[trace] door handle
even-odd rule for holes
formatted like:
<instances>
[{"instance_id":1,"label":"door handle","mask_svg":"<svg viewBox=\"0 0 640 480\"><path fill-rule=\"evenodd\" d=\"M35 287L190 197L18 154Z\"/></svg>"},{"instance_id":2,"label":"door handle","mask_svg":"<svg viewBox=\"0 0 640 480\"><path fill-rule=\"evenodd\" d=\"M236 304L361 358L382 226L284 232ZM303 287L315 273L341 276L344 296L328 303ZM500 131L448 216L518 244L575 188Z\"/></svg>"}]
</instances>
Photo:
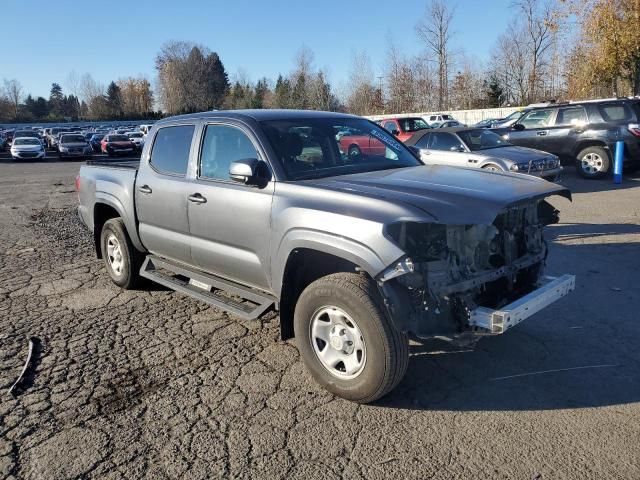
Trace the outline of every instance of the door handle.
<instances>
[{"instance_id":1,"label":"door handle","mask_svg":"<svg viewBox=\"0 0 640 480\"><path fill-rule=\"evenodd\" d=\"M144 184L146 185L139 186L138 189L139 192L145 194L151 194L152 192L152 190L148 185Z\"/></svg>"},{"instance_id":2,"label":"door handle","mask_svg":"<svg viewBox=\"0 0 640 480\"><path fill-rule=\"evenodd\" d=\"M546 136L548 133L548 131L539 131L535 134L537 134L537 136Z\"/></svg>"},{"instance_id":3,"label":"door handle","mask_svg":"<svg viewBox=\"0 0 640 480\"><path fill-rule=\"evenodd\" d=\"M190 202L201 204L208 202L207 201L205 197L204 197L199 193L195 193L187 197Z\"/></svg>"}]
</instances>

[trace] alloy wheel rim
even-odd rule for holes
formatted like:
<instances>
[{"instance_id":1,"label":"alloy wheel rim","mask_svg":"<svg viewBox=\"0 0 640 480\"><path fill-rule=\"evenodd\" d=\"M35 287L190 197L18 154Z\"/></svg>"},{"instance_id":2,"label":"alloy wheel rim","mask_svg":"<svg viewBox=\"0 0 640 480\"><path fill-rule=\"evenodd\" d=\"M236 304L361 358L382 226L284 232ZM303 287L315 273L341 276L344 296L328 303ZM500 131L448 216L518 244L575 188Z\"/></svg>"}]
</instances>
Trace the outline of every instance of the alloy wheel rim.
<instances>
[{"instance_id":1,"label":"alloy wheel rim","mask_svg":"<svg viewBox=\"0 0 640 480\"><path fill-rule=\"evenodd\" d=\"M114 234L110 234L107 239L107 257L108 263L111 269L115 274L119 276L122 274L124 267L124 260L120 243L116 236Z\"/></svg>"},{"instance_id":2,"label":"alloy wheel rim","mask_svg":"<svg viewBox=\"0 0 640 480\"><path fill-rule=\"evenodd\" d=\"M366 363L366 347L363 335L355 321L341 308L334 306L324 306L313 314L310 326L310 339L315 354L324 368L335 377L342 379L352 379L361 374Z\"/></svg>"},{"instance_id":3,"label":"alloy wheel rim","mask_svg":"<svg viewBox=\"0 0 640 480\"><path fill-rule=\"evenodd\" d=\"M589 153L582 157L581 162L581 166L583 171L591 175L601 172L603 168L603 161L601 156L595 153Z\"/></svg>"}]
</instances>

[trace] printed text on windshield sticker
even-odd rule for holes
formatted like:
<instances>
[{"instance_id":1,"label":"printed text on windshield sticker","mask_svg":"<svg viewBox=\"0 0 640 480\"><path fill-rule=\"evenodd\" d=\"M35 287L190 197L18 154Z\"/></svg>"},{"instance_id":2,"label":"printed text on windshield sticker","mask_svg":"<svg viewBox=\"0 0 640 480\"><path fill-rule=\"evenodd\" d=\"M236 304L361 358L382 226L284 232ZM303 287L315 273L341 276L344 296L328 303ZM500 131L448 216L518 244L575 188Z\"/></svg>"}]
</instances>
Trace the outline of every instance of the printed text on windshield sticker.
<instances>
[{"instance_id":1,"label":"printed text on windshield sticker","mask_svg":"<svg viewBox=\"0 0 640 480\"><path fill-rule=\"evenodd\" d=\"M375 137L387 145L397 150L401 150L402 148L399 142L396 141L381 133L376 130L371 130L370 135Z\"/></svg>"}]
</instances>

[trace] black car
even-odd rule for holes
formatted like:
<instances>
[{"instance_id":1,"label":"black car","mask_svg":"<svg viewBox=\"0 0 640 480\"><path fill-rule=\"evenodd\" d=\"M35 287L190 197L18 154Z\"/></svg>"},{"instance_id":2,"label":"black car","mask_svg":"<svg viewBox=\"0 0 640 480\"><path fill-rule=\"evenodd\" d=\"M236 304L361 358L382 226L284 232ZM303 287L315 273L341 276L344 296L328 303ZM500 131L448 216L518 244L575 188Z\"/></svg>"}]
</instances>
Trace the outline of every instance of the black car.
<instances>
[{"instance_id":1,"label":"black car","mask_svg":"<svg viewBox=\"0 0 640 480\"><path fill-rule=\"evenodd\" d=\"M618 99L551 104L547 106L532 108L521 116L512 127L494 129L512 144L546 151L575 162L578 173L585 178L600 178L613 170L613 161L616 141L621 140L625 143L624 169L631 170L640 167L640 99L636 98Z\"/></svg>"}]
</instances>

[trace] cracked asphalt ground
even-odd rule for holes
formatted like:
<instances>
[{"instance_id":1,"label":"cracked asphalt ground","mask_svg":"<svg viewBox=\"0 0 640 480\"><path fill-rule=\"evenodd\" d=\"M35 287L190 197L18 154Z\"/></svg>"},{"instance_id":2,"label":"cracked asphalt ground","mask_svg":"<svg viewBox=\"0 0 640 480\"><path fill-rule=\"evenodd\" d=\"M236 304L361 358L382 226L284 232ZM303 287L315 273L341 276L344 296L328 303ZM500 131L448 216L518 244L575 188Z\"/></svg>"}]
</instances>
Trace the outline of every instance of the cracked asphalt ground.
<instances>
[{"instance_id":1,"label":"cracked asphalt ground","mask_svg":"<svg viewBox=\"0 0 640 480\"><path fill-rule=\"evenodd\" d=\"M640 177L629 177L616 189L609 181L584 182L569 169L564 180L575 192L573 204L557 198L562 224L549 228L549 274L576 273L576 292L501 336L483 339L474 351L436 340L412 345L408 375L392 394L373 405L361 406L333 397L315 384L302 365L294 343L279 340L277 314L255 322L245 322L186 297L160 288L125 292L112 285L100 262L93 257L90 237L76 222L74 182L79 162L14 163L0 163L0 477L34 479L93 478L287 478L414 479L435 478L574 479L640 478L640 286ZM22 368L30 335L40 339L32 371L15 399L6 392Z\"/></svg>"}]
</instances>

